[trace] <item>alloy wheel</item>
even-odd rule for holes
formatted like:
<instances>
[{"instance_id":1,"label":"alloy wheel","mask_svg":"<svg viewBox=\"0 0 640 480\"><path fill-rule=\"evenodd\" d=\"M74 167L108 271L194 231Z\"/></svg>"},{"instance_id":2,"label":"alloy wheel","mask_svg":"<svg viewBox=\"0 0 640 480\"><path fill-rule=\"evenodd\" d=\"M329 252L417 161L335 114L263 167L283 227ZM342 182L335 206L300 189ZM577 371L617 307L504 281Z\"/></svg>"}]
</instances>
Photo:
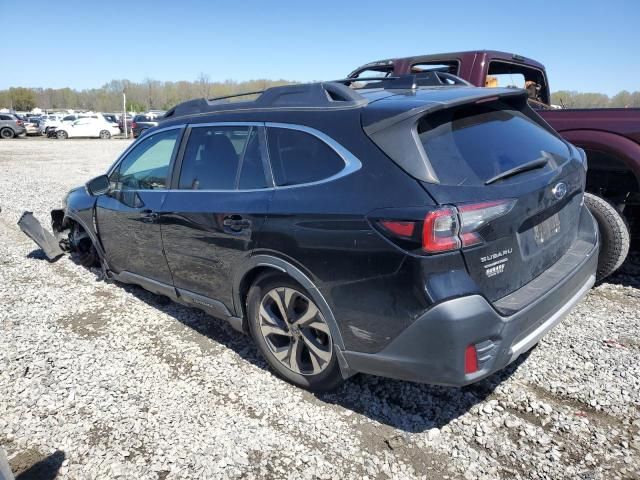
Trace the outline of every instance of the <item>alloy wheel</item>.
<instances>
[{"instance_id":1,"label":"alloy wheel","mask_svg":"<svg viewBox=\"0 0 640 480\"><path fill-rule=\"evenodd\" d=\"M273 356L284 366L295 373L305 375L316 375L322 372L329 364L332 357L332 341L329 327L315 303L302 293L290 287L278 287L267 292L261 300L259 312L259 322L260 332Z\"/></svg>"}]
</instances>

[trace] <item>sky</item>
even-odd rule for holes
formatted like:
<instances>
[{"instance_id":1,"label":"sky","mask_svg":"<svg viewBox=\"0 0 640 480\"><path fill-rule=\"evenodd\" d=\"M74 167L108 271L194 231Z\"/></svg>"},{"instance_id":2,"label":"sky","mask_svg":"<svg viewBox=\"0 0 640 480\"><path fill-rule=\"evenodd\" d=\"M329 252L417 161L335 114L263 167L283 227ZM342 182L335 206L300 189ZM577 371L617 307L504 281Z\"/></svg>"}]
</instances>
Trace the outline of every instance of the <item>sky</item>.
<instances>
[{"instance_id":1,"label":"sky","mask_svg":"<svg viewBox=\"0 0 640 480\"><path fill-rule=\"evenodd\" d=\"M384 58L465 50L496 49L520 54L546 64L551 90L595 91L612 95L621 90L640 90L640 0L483 1L352 1L278 1L154 0L119 1L65 0L61 2L30 0L15 8L16 0L0 0L0 30L4 39L11 39L0 58L0 89L16 86L87 89L99 87L113 79L146 80L194 80L203 72L213 81L232 79L241 81L260 78L304 81L342 78L361 64Z\"/></svg>"}]
</instances>

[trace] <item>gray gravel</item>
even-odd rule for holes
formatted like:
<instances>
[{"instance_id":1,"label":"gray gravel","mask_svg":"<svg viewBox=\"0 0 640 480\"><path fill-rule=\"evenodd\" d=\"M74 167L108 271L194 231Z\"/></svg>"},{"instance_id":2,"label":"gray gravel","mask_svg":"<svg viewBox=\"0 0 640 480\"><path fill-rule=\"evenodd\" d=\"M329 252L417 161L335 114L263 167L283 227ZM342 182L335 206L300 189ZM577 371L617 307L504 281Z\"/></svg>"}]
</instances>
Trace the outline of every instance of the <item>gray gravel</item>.
<instances>
[{"instance_id":1,"label":"gray gravel","mask_svg":"<svg viewBox=\"0 0 640 480\"><path fill-rule=\"evenodd\" d=\"M51 265L15 225L23 210L33 210L40 219L48 219L48 210L59 205L66 190L104 171L128 141L18 139L0 142L0 447L6 450L15 473L35 465L58 473L58 478L200 479L205 478L400 478L578 478L589 479L640 478L640 338L640 258L637 253L610 282L599 286L534 351L505 371L466 389L449 389L363 376L355 377L335 393L316 396L279 381L267 369L249 340L201 312L173 304L164 304L160 298L137 288L99 281L98 272L86 270L66 257Z\"/></svg>"}]
</instances>

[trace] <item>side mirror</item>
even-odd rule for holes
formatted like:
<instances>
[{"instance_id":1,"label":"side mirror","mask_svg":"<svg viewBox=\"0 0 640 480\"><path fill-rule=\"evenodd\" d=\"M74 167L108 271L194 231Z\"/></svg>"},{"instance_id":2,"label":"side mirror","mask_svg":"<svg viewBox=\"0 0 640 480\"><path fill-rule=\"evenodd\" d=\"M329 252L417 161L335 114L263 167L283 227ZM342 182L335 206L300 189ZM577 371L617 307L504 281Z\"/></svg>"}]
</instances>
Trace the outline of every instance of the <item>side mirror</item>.
<instances>
[{"instance_id":1,"label":"side mirror","mask_svg":"<svg viewBox=\"0 0 640 480\"><path fill-rule=\"evenodd\" d=\"M109 179L107 175L101 175L89 181L85 185L86 191L93 196L97 196L102 195L108 192L110 188L110 183Z\"/></svg>"}]
</instances>

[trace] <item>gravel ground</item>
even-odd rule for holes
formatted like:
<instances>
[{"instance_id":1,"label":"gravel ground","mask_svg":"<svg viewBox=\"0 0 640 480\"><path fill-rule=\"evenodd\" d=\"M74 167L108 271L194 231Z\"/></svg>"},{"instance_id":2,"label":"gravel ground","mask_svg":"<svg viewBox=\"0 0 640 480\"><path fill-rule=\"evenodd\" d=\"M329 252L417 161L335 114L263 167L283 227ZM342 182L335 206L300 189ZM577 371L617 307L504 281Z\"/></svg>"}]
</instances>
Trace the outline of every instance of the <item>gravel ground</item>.
<instances>
[{"instance_id":1,"label":"gravel ground","mask_svg":"<svg viewBox=\"0 0 640 480\"><path fill-rule=\"evenodd\" d=\"M636 253L610 282L599 286L533 351L505 371L466 389L435 387L359 375L333 394L313 395L278 380L268 370L248 338L200 312L171 303L138 288L100 281L97 272L84 269L66 257L51 265L15 225L21 213L28 209L47 222L49 209L59 205L66 190L104 171L128 141L20 139L0 142L0 430L0 445L6 450L14 473L24 472L22 478L118 478L144 479L261 478L426 478L430 479L479 478L640 478L640 338L640 254Z\"/></svg>"}]
</instances>

